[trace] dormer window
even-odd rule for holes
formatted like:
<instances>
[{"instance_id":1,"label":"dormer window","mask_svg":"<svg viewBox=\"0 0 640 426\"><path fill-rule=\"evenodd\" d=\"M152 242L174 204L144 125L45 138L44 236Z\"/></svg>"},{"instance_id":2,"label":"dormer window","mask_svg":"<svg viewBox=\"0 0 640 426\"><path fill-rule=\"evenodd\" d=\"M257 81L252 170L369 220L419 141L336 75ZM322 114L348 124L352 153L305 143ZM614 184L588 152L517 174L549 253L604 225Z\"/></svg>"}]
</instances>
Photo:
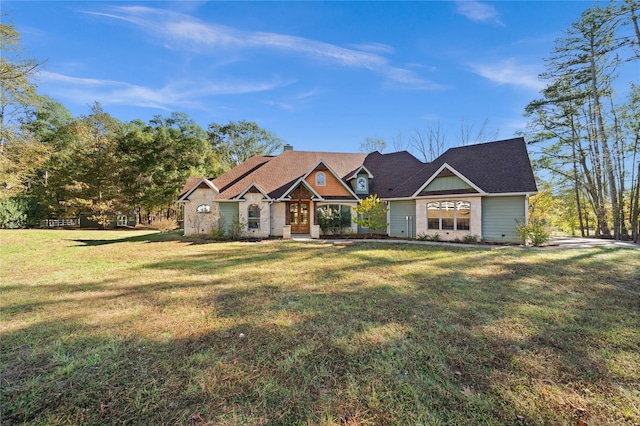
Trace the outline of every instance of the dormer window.
<instances>
[{"instance_id":1,"label":"dormer window","mask_svg":"<svg viewBox=\"0 0 640 426\"><path fill-rule=\"evenodd\" d=\"M326 186L326 176L324 172L317 172L316 175L316 186Z\"/></svg>"},{"instance_id":2,"label":"dormer window","mask_svg":"<svg viewBox=\"0 0 640 426\"><path fill-rule=\"evenodd\" d=\"M362 176L361 176L357 178L356 183L356 192L361 193L366 193L368 190L368 181L366 177Z\"/></svg>"}]
</instances>

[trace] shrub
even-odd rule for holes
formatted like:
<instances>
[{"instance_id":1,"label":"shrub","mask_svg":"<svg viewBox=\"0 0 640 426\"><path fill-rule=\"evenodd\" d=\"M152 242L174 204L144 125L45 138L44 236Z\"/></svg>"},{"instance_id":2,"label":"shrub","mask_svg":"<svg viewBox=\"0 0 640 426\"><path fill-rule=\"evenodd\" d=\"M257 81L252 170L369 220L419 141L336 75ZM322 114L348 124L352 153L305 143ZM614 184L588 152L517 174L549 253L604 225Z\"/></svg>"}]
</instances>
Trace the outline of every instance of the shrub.
<instances>
[{"instance_id":1,"label":"shrub","mask_svg":"<svg viewBox=\"0 0 640 426\"><path fill-rule=\"evenodd\" d=\"M31 227L37 226L44 217L43 209L35 199L23 196L17 196L0 200L0 229L13 229Z\"/></svg>"},{"instance_id":2,"label":"shrub","mask_svg":"<svg viewBox=\"0 0 640 426\"><path fill-rule=\"evenodd\" d=\"M463 237L463 243L470 244L476 244L478 241L478 235L468 234Z\"/></svg>"},{"instance_id":3,"label":"shrub","mask_svg":"<svg viewBox=\"0 0 640 426\"><path fill-rule=\"evenodd\" d=\"M441 241L441 236L437 233L433 234L429 234L424 233L417 235L417 239L421 241L434 241L436 242Z\"/></svg>"},{"instance_id":4,"label":"shrub","mask_svg":"<svg viewBox=\"0 0 640 426\"><path fill-rule=\"evenodd\" d=\"M534 246L538 246L543 244L549 241L550 236L545 222L537 220L534 220L532 224L530 225L531 229L530 237L531 241Z\"/></svg>"},{"instance_id":5,"label":"shrub","mask_svg":"<svg viewBox=\"0 0 640 426\"><path fill-rule=\"evenodd\" d=\"M322 206L317 209L317 216L318 224L323 232L326 234L331 233L334 235L343 235L345 228L351 227L351 209L347 206L338 205L334 206Z\"/></svg>"},{"instance_id":6,"label":"shrub","mask_svg":"<svg viewBox=\"0 0 640 426\"><path fill-rule=\"evenodd\" d=\"M536 247L549 241L549 234L546 223L545 221L538 220L534 220L529 224L523 223L516 220L517 224L516 228L516 232L524 244L530 243Z\"/></svg>"},{"instance_id":7,"label":"shrub","mask_svg":"<svg viewBox=\"0 0 640 426\"><path fill-rule=\"evenodd\" d=\"M354 218L354 222L361 227L368 228L370 236L372 235L374 230L378 230L386 228L388 224L386 220L388 210L385 206L384 202L377 197L378 196L374 194L360 201L355 209L358 216Z\"/></svg>"},{"instance_id":8,"label":"shrub","mask_svg":"<svg viewBox=\"0 0 640 426\"><path fill-rule=\"evenodd\" d=\"M229 237L233 240L238 240L242 237L243 233L247 226L247 223L241 215L236 214L233 218L230 225L229 230Z\"/></svg>"},{"instance_id":9,"label":"shrub","mask_svg":"<svg viewBox=\"0 0 640 426\"><path fill-rule=\"evenodd\" d=\"M223 240L227 238L224 228L216 227L218 228L213 227L209 232L209 233L208 237L214 240Z\"/></svg>"}]
</instances>

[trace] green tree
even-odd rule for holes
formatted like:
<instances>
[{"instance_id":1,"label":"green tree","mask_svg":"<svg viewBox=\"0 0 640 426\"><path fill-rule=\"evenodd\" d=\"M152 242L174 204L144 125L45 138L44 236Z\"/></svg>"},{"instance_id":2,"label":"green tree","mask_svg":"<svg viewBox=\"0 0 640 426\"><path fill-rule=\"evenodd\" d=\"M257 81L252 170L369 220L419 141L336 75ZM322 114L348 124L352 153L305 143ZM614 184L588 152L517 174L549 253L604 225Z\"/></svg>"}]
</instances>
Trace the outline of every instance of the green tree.
<instances>
[{"instance_id":1,"label":"green tree","mask_svg":"<svg viewBox=\"0 0 640 426\"><path fill-rule=\"evenodd\" d=\"M373 194L368 197L359 201L358 206L355 208L356 216L353 221L360 227L368 228L370 237L375 230L383 230L388 226L387 219L387 214L388 210L382 200L380 200L376 194Z\"/></svg>"},{"instance_id":2,"label":"green tree","mask_svg":"<svg viewBox=\"0 0 640 426\"><path fill-rule=\"evenodd\" d=\"M282 140L272 133L266 130L261 128L254 122L242 120L238 122L230 122L225 125L213 123L209 125L208 134L208 139L214 154L218 161L220 168L219 173L226 171L256 155L270 155L282 148L283 144Z\"/></svg>"},{"instance_id":3,"label":"green tree","mask_svg":"<svg viewBox=\"0 0 640 426\"><path fill-rule=\"evenodd\" d=\"M49 184L58 189L59 202L64 208L66 215L88 214L101 225L107 226L109 216L127 210L127 206L122 203L122 187L120 177L122 169L122 159L118 152L118 139L121 128L121 123L103 110L98 102L91 107L89 115L79 117L69 124L66 129L69 139L65 155L60 157L55 176L49 177Z\"/></svg>"},{"instance_id":4,"label":"green tree","mask_svg":"<svg viewBox=\"0 0 640 426\"><path fill-rule=\"evenodd\" d=\"M169 117L156 116L147 124L137 120L127 124L119 142L119 151L122 155L123 161L122 170L123 196L129 206L135 206L140 222L144 213L150 215L163 213L165 217L171 216L174 203L188 176L210 176L218 167L203 129L182 113L174 113Z\"/></svg>"}]
</instances>

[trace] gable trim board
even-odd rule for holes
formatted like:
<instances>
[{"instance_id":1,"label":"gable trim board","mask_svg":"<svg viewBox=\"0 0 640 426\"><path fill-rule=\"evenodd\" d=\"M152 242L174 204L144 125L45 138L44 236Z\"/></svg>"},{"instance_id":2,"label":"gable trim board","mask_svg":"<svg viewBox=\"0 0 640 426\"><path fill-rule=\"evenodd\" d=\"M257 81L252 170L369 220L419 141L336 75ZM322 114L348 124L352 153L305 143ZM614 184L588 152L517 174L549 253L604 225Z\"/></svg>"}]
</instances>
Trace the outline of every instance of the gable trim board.
<instances>
[{"instance_id":1,"label":"gable trim board","mask_svg":"<svg viewBox=\"0 0 640 426\"><path fill-rule=\"evenodd\" d=\"M362 171L366 172L367 175L369 179L373 179L374 177L368 169L363 165L364 166L361 166L350 176L346 179L349 180L356 179L358 176Z\"/></svg>"},{"instance_id":2,"label":"gable trim board","mask_svg":"<svg viewBox=\"0 0 640 426\"><path fill-rule=\"evenodd\" d=\"M246 222L249 206L256 203L260 208L260 227L245 230L246 236L288 236L291 232L287 227L289 211L288 203L295 197L294 191L302 191L298 195L309 201L308 219L313 237L321 235L316 222L317 208L322 205L348 205L352 210L359 200L371 194L376 194L389 208L387 229L381 232L394 237L415 238L419 235L438 233L443 240L461 238L471 233L489 241L515 242L515 219L523 220L527 218L528 199L537 189L523 138L452 148L430 163L421 162L406 151L388 154L376 152L370 154L328 153L288 150L277 156L253 157L230 171L215 179L189 178L178 200L185 205L185 236L195 231L190 225L198 203L209 203L216 215L226 218L233 210ZM367 194L361 194L352 188L353 180L361 176L368 178ZM326 174L326 184L316 188L315 174L320 170ZM439 209L439 229L433 229L434 208ZM369 232L352 225L352 232Z\"/></svg>"},{"instance_id":3,"label":"gable trim board","mask_svg":"<svg viewBox=\"0 0 640 426\"><path fill-rule=\"evenodd\" d=\"M298 189L299 186L304 186L312 195L310 199L314 200L321 201L324 199L320 196L310 184L305 180L301 178L296 182L288 189L285 192L282 197L279 198L278 201L292 201L291 193Z\"/></svg>"},{"instance_id":4,"label":"gable trim board","mask_svg":"<svg viewBox=\"0 0 640 426\"><path fill-rule=\"evenodd\" d=\"M204 184L207 186L217 194L219 194L219 190L216 187L212 182L205 178L201 178L192 188L182 194L177 201L178 202L188 202L188 198L195 190L199 189L202 184Z\"/></svg>"},{"instance_id":5,"label":"gable trim board","mask_svg":"<svg viewBox=\"0 0 640 426\"><path fill-rule=\"evenodd\" d=\"M269 200L270 201L272 200L265 191L264 191L254 182L252 182L246 189L241 192L238 196L234 197L234 200L242 200L246 193L247 193L252 189L250 188L255 188L260 193L263 195L265 200Z\"/></svg>"}]
</instances>

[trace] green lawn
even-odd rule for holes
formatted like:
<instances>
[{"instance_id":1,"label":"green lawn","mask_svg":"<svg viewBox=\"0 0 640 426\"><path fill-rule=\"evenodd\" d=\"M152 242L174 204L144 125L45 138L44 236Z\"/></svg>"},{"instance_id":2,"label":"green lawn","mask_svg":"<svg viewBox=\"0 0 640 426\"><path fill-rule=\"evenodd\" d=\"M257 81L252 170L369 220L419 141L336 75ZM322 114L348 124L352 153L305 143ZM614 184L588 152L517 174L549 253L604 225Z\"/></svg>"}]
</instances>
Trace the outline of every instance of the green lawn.
<instances>
[{"instance_id":1,"label":"green lawn","mask_svg":"<svg viewBox=\"0 0 640 426\"><path fill-rule=\"evenodd\" d=\"M539 251L510 248L359 243L352 246L274 241L254 243L194 243L177 235L137 231L1 231L0 238L1 301L0 332L1 424L107 424L264 425L553 424L639 424L640 414L640 251L610 248L570 251Z\"/></svg>"}]
</instances>

